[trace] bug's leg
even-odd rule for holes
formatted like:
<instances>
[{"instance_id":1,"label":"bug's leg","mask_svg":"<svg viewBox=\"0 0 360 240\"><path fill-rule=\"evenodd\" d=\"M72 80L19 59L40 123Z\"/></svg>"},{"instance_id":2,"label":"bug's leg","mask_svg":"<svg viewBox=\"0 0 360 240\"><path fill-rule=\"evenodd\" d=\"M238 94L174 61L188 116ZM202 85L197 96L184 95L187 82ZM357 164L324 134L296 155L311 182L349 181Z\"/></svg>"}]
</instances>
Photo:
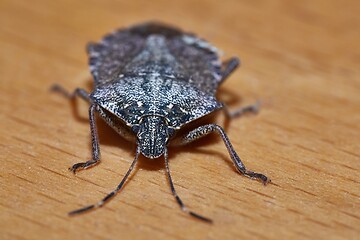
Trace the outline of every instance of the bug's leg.
<instances>
[{"instance_id":1,"label":"bug's leg","mask_svg":"<svg viewBox=\"0 0 360 240\"><path fill-rule=\"evenodd\" d=\"M254 104L243 107L240 108L233 111L230 111L226 105L225 105L224 109L226 117L230 119L234 118L239 117L247 113L252 113L257 114L259 111L261 105L261 101L259 100Z\"/></svg>"},{"instance_id":2,"label":"bug's leg","mask_svg":"<svg viewBox=\"0 0 360 240\"><path fill-rule=\"evenodd\" d=\"M254 172L246 169L245 165L243 163L240 158L237 154L232 145L229 139L222 128L219 126L215 124L207 124L209 125L204 125L197 128L191 131L187 134L180 140L180 144L186 144L205 136L213 132L215 132L219 134L224 142L227 149L234 163L237 170L242 174L249 178L259 180L265 185L270 182L270 179L263 174Z\"/></svg>"},{"instance_id":3,"label":"bug's leg","mask_svg":"<svg viewBox=\"0 0 360 240\"><path fill-rule=\"evenodd\" d=\"M260 101L257 101L255 104L243 107L240 108L234 111L230 111L225 105L224 109L227 117L231 119L232 118L238 117L246 113L256 113L259 111L260 105ZM240 65L240 61L238 58L234 57L225 61L222 65L223 65L222 78L220 84L224 82L233 71Z\"/></svg>"},{"instance_id":4,"label":"bug's leg","mask_svg":"<svg viewBox=\"0 0 360 240\"><path fill-rule=\"evenodd\" d=\"M77 88L71 93L61 86L57 84L55 84L51 86L50 90L54 92L57 92L61 94L67 98L72 100L73 99L77 96L81 97L84 100L88 102L91 102L91 100L87 91L83 89Z\"/></svg>"},{"instance_id":5,"label":"bug's leg","mask_svg":"<svg viewBox=\"0 0 360 240\"><path fill-rule=\"evenodd\" d=\"M140 152L140 148L138 147L137 146L136 154L134 159L130 167L120 183L117 187L116 189L115 189L106 196L100 201L95 204L84 207L73 211L69 212L69 215L76 215L81 213L86 212L93 209L101 207L105 204L112 198L121 190L123 186L133 169L136 164Z\"/></svg>"},{"instance_id":6,"label":"bug's leg","mask_svg":"<svg viewBox=\"0 0 360 240\"><path fill-rule=\"evenodd\" d=\"M95 118L95 114L96 104L92 103L89 109L89 117L90 127L92 142L92 159L86 162L77 163L68 169L74 173L78 170L82 169L86 169L95 165L100 161L100 152L98 136ZM81 97L84 101L91 102L91 100L88 93L83 89L77 88L71 93L69 92L61 86L56 84L55 84L49 89L52 91L57 92L69 99L72 100L77 96Z\"/></svg>"},{"instance_id":7,"label":"bug's leg","mask_svg":"<svg viewBox=\"0 0 360 240\"><path fill-rule=\"evenodd\" d=\"M221 74L222 78L221 79L220 84L224 82L233 71L239 66L240 62L240 60L238 58L234 57L232 58L227 60L222 64L223 66L223 70Z\"/></svg>"},{"instance_id":8,"label":"bug's leg","mask_svg":"<svg viewBox=\"0 0 360 240\"><path fill-rule=\"evenodd\" d=\"M175 198L177 202L180 206L182 211L186 212L187 213L196 218L206 222L212 223L212 220L208 218L202 216L187 209L180 198L176 192L174 185L172 181L172 177L171 177L169 165L168 160L168 153L166 148L164 154L166 170L167 175L170 185L172 193Z\"/></svg>"},{"instance_id":9,"label":"bug's leg","mask_svg":"<svg viewBox=\"0 0 360 240\"><path fill-rule=\"evenodd\" d=\"M91 135L92 143L92 159L86 162L83 162L75 164L70 168L68 169L74 173L78 170L81 169L86 169L93 166L99 162L100 160L100 152L98 136L95 118L96 103L95 105L94 103L90 105L89 110L89 118Z\"/></svg>"}]
</instances>

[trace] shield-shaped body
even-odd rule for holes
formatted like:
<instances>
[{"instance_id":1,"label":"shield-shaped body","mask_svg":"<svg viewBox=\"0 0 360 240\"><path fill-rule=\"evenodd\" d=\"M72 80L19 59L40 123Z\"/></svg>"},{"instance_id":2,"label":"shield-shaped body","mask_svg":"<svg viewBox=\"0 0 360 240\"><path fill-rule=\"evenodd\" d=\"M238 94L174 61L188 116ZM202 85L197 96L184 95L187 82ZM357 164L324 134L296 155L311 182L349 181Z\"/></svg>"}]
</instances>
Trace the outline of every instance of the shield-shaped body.
<instances>
[{"instance_id":1,"label":"shield-shaped body","mask_svg":"<svg viewBox=\"0 0 360 240\"><path fill-rule=\"evenodd\" d=\"M104 118L115 117L121 119L138 137L138 143L141 147L142 154L150 158L155 158L160 156L164 153L164 149L173 133L181 127L214 111L223 107L222 103L218 102L215 97L216 90L222 79L220 62L218 58L217 50L207 42L188 33L166 26L155 23L148 23L117 31L104 37L101 42L89 45L88 50L90 57L90 67L95 83L95 89L91 95L91 99L100 107L99 111ZM126 138L131 139L131 135L123 130L117 131Z\"/></svg>"}]
</instances>

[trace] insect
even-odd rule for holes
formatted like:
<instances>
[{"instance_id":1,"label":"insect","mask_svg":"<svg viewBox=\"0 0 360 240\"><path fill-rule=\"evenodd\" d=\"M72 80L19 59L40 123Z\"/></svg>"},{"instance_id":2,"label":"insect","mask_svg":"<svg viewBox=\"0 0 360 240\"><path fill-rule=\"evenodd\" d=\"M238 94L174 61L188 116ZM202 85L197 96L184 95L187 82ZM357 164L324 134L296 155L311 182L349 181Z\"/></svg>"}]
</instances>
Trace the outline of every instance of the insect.
<instances>
[{"instance_id":1,"label":"insect","mask_svg":"<svg viewBox=\"0 0 360 240\"><path fill-rule=\"evenodd\" d=\"M256 111L257 106L249 106L230 114L225 105L217 100L215 95L218 88L238 66L240 61L235 57L220 63L218 50L207 42L190 33L186 33L176 28L155 22L150 22L115 31L107 35L99 43L90 43L87 48L90 69L94 79L94 90L90 93L78 88L73 93L69 93L59 85L53 85L52 90L59 92L70 98L80 97L90 103L89 112L89 118L92 143L92 159L88 161L74 164L69 170L73 172L92 167L100 162L100 150L95 115L96 111L103 120L125 139L135 142L137 146L134 160L118 187L97 203L68 213L73 216L102 206L119 192L136 164L140 154L150 159L154 159L164 156L166 173L169 181L172 193L182 210L194 217L207 222L212 220L187 209L175 190L170 172L168 158L168 146L185 145L214 132L220 135L238 172L250 178L259 180L266 185L270 180L265 175L247 170L232 145L223 128L215 124L200 125L195 127L195 123L200 119L218 110L223 109L228 117L234 117L246 112ZM193 129L181 134L179 130L192 125Z\"/></svg>"}]
</instances>

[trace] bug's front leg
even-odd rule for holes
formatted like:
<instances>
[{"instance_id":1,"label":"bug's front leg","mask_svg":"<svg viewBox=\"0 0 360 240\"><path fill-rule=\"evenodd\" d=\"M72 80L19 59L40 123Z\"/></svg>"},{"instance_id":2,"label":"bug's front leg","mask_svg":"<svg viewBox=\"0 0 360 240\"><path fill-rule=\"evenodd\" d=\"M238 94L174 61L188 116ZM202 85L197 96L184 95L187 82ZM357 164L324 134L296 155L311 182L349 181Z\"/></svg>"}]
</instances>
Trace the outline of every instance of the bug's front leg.
<instances>
[{"instance_id":1,"label":"bug's front leg","mask_svg":"<svg viewBox=\"0 0 360 240\"><path fill-rule=\"evenodd\" d=\"M89 108L89 118L91 135L92 143L92 159L86 162L82 162L74 164L73 166L68 169L74 173L78 170L82 169L86 169L95 165L99 163L100 159L100 149L99 145L98 134L96 124L95 116L96 104L92 103Z\"/></svg>"},{"instance_id":2,"label":"bug's front leg","mask_svg":"<svg viewBox=\"0 0 360 240\"><path fill-rule=\"evenodd\" d=\"M209 125L204 125L197 128L191 131L183 137L182 137L178 143L179 144L183 145L191 142L207 135L213 132L215 132L219 134L224 142L231 157L235 165L235 166L239 172L247 177L254 179L260 180L264 185L270 182L270 179L263 174L247 170L245 166L238 155L237 154L232 145L229 139L224 131L219 125L213 124L207 124Z\"/></svg>"},{"instance_id":3,"label":"bug's front leg","mask_svg":"<svg viewBox=\"0 0 360 240\"><path fill-rule=\"evenodd\" d=\"M69 92L61 86L57 84L55 84L49 89L52 91L57 92L61 94L67 98L72 100L73 99L77 96L81 97L84 100L91 103L91 104L90 108L89 106L89 117L90 127L92 142L92 159L88 161L75 164L71 167L68 169L74 173L76 173L77 170L90 168L100 162L100 152L98 136L96 124L95 117L96 104L91 102L91 100L89 94L86 90L78 88L76 89L71 93Z\"/></svg>"}]
</instances>

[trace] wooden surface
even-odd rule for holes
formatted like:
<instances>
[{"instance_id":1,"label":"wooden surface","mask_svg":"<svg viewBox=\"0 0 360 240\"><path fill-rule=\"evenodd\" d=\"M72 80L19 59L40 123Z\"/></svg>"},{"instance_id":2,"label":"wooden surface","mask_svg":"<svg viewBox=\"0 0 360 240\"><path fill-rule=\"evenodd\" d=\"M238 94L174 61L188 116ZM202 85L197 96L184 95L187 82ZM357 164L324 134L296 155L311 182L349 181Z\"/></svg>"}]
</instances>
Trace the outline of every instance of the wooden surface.
<instances>
[{"instance_id":1,"label":"wooden surface","mask_svg":"<svg viewBox=\"0 0 360 240\"><path fill-rule=\"evenodd\" d=\"M360 153L359 145L360 137L360 32L359 1L351 1L116 1L104 0L79 1L1 0L0 5L0 148L1 152L0 239L360 239L360 189L359 185ZM243 65L222 87L218 97L233 107L249 104L261 98L264 103L258 116L249 115L232 121L226 128L229 138L249 169L267 174L275 183L265 187L236 173L223 144L216 136L184 148L170 150L170 163L174 181L180 195L189 208L213 219L215 224L210 225L195 220L182 213L172 196L165 175L163 159L153 161L143 158L123 191L102 209L69 219L67 212L99 200L116 186L128 168L134 156L134 145L125 142L100 120L102 163L75 176L66 169L74 163L88 159L91 155L86 103L78 100L75 106L58 95L49 93L48 88L53 83L60 83L69 90L79 86L91 90L91 78L84 49L87 42L99 40L102 35L116 28L157 18L198 34L223 50L226 58L235 55L241 57ZM224 124L221 116L217 121Z\"/></svg>"}]
</instances>

